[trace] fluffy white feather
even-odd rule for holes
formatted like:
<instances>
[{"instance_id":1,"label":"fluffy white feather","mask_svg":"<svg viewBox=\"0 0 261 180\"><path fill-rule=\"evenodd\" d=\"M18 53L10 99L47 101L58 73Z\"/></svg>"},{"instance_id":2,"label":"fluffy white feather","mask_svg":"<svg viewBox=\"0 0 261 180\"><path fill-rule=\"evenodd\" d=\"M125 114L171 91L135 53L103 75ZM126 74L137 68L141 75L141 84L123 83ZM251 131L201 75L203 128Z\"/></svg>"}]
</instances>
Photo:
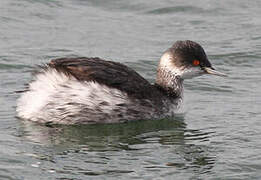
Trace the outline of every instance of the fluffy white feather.
<instances>
[{"instance_id":1,"label":"fluffy white feather","mask_svg":"<svg viewBox=\"0 0 261 180\"><path fill-rule=\"evenodd\" d=\"M17 107L18 118L29 119L33 121L42 122L52 122L62 124L92 123L103 122L109 123L134 120L139 119L159 118L159 115L152 111L150 107L142 106L139 100L131 100L127 95L127 94L117 89L108 87L108 86L93 82L85 82L79 81L73 77L69 76L50 68L41 73L37 74L34 80L30 83L28 92L27 90L18 100ZM163 114L161 116L172 115L174 108ZM135 117L131 112L135 112ZM167 108L170 105L166 105Z\"/></svg>"}]
</instances>

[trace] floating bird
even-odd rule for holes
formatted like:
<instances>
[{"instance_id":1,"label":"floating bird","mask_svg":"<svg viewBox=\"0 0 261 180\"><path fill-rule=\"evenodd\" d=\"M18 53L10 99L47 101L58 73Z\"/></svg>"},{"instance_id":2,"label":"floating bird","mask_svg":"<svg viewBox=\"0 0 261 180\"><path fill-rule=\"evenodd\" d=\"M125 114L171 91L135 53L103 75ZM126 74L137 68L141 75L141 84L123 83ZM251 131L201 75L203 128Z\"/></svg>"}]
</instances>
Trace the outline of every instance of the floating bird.
<instances>
[{"instance_id":1,"label":"floating bird","mask_svg":"<svg viewBox=\"0 0 261 180\"><path fill-rule=\"evenodd\" d=\"M120 63L103 60L97 57L93 58L82 57L70 58L61 58L52 60L47 64L41 67L35 75L34 79L29 85L27 89L18 100L17 107L17 115L20 118L42 123L65 124L113 123L124 122L137 120L150 119L157 119L174 116L179 107L182 102L183 96L183 80L188 79L206 74L225 76L226 75L215 70L211 65L203 48L198 43L187 40L185 41L178 41L163 54L159 62L155 84L150 83L136 72L130 68Z\"/></svg>"}]
</instances>

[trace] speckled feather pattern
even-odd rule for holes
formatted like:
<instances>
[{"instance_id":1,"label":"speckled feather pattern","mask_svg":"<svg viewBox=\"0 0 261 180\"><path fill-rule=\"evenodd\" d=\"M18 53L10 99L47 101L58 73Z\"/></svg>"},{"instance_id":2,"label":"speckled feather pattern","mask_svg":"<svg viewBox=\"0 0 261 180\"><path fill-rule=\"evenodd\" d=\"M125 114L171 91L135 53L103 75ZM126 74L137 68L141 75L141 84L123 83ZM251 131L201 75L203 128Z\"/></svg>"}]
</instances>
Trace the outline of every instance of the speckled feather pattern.
<instances>
[{"instance_id":1,"label":"speckled feather pattern","mask_svg":"<svg viewBox=\"0 0 261 180\"><path fill-rule=\"evenodd\" d=\"M169 116L173 116L183 100L183 80L198 76L206 73L202 67L212 67L203 49L198 43L190 41L177 41L174 45L165 52L161 58L158 66L156 84L151 84L136 72L130 68L120 63L110 61L106 61L99 58L87 58L83 57L73 58L61 58L52 60L35 75L35 79L30 83L27 91L18 99L17 110L18 117L29 120L43 123L68 124L109 123L121 122L145 119L157 119ZM196 66L192 63L195 58L201 63Z\"/></svg>"},{"instance_id":2,"label":"speckled feather pattern","mask_svg":"<svg viewBox=\"0 0 261 180\"><path fill-rule=\"evenodd\" d=\"M25 92L18 101L17 108L17 112L19 117L33 121L44 123L50 122L58 124L76 124L99 123L110 123L130 121L134 120L160 118L166 116L172 116L175 108L171 107L171 111L169 108L171 105L170 101L164 101L164 107L157 107L154 103L147 99L139 99L131 98L124 92L117 89L106 86L93 81L79 81L72 76L60 72L53 68L48 67L41 70L43 71L36 75L34 80L30 83L28 91Z\"/></svg>"}]
</instances>

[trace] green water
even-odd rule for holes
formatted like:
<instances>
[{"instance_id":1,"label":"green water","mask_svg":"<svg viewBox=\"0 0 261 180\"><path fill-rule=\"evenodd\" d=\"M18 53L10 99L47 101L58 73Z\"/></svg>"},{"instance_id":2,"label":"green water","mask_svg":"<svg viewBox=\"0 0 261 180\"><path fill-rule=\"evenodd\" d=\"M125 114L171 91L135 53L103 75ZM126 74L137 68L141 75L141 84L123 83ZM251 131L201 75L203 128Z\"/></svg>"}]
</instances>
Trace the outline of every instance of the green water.
<instances>
[{"instance_id":1,"label":"green water","mask_svg":"<svg viewBox=\"0 0 261 180\"><path fill-rule=\"evenodd\" d=\"M261 60L261 2L256 0L250 1L235 0L219 1L200 0L196 2L192 1L159 1L153 0L149 2L142 0L127 1L93 0L0 0L0 82L0 179L30 180L35 179L57 179L61 180L98 179L211 179L261 179L261 157L260 153L261 125L261 78L260 74ZM48 62L52 58L68 56L98 56L105 59L124 63L136 70L150 82L154 81L157 63L161 54L177 40L185 39L197 41L204 47L213 65L216 69L230 75L226 78L207 76L193 79L185 82L185 102L181 111L175 118L152 121L145 121L120 124L76 126L45 126L22 121L15 117L16 100L19 96L16 91L23 90L25 84L31 80L31 72L37 65Z\"/></svg>"}]
</instances>

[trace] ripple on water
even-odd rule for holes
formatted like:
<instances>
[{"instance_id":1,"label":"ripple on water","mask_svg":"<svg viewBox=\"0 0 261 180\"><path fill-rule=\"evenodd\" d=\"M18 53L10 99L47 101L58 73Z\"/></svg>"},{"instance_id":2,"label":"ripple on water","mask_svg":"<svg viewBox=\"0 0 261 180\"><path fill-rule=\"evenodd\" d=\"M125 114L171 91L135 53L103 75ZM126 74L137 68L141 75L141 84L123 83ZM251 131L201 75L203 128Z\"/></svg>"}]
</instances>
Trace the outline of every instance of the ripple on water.
<instances>
[{"instance_id":1,"label":"ripple on water","mask_svg":"<svg viewBox=\"0 0 261 180\"><path fill-rule=\"evenodd\" d=\"M212 55L211 57L214 59L219 59L223 61L216 61L215 63L218 65L228 65L231 67L252 67L257 65L257 64L261 62L259 61L261 57L255 52L239 52L235 53L230 53L226 54Z\"/></svg>"},{"instance_id":2,"label":"ripple on water","mask_svg":"<svg viewBox=\"0 0 261 180\"><path fill-rule=\"evenodd\" d=\"M0 33L0 80L0 116L1 122L0 139L0 179L74 179L260 179L260 101L261 38L260 33L260 1L227 1L223 3L216 1L181 1L158 1L88 0L1 0L0 13L1 28ZM78 55L90 55L130 62L129 66L138 71L153 83L159 57L163 51L178 39L190 39L200 42L210 54L210 59L216 69L228 74L227 78L205 76L185 82L185 98L188 111L176 119L137 122L111 125L61 126L27 124L15 118L15 106L17 97L10 92L23 89L23 84L30 81L31 75L27 72L35 64L46 63L50 58Z\"/></svg>"},{"instance_id":3,"label":"ripple on water","mask_svg":"<svg viewBox=\"0 0 261 180\"><path fill-rule=\"evenodd\" d=\"M0 63L0 70L4 70L17 69L31 68L31 67L27 65L15 64L8 64Z\"/></svg>"},{"instance_id":4,"label":"ripple on water","mask_svg":"<svg viewBox=\"0 0 261 180\"><path fill-rule=\"evenodd\" d=\"M204 9L198 7L192 6L173 6L171 7L167 7L159 8L152 10L146 12L146 14L153 14L157 15L158 13L158 15L165 14L177 13L181 12L194 14L195 12L195 14L200 13L204 11Z\"/></svg>"},{"instance_id":5,"label":"ripple on water","mask_svg":"<svg viewBox=\"0 0 261 180\"><path fill-rule=\"evenodd\" d=\"M34 156L37 162L41 162L38 167L44 171L54 173L59 177L70 176L74 177L78 175L95 176L104 177L109 176L116 177L124 174L133 177L139 177L141 173L148 173L152 175L158 172L163 173L174 173L178 170L183 171L191 171L195 170L201 173L206 173L212 168L216 160L211 148L208 145L209 138L215 133L202 130L187 129L182 117L175 119L166 119L154 121L143 121L120 124L116 124L76 126L58 126L48 125L48 127L24 121L19 136L40 144L49 149L48 146L52 146L52 152L48 153L48 151L43 150L37 153L34 152ZM70 165L66 164L69 160Z\"/></svg>"},{"instance_id":6,"label":"ripple on water","mask_svg":"<svg viewBox=\"0 0 261 180\"><path fill-rule=\"evenodd\" d=\"M40 0L23 0L29 4L46 5L44 6L53 7L63 7L63 3L62 3L57 0L48 1ZM25 3L13 3L16 4L17 6L21 6Z\"/></svg>"}]
</instances>

